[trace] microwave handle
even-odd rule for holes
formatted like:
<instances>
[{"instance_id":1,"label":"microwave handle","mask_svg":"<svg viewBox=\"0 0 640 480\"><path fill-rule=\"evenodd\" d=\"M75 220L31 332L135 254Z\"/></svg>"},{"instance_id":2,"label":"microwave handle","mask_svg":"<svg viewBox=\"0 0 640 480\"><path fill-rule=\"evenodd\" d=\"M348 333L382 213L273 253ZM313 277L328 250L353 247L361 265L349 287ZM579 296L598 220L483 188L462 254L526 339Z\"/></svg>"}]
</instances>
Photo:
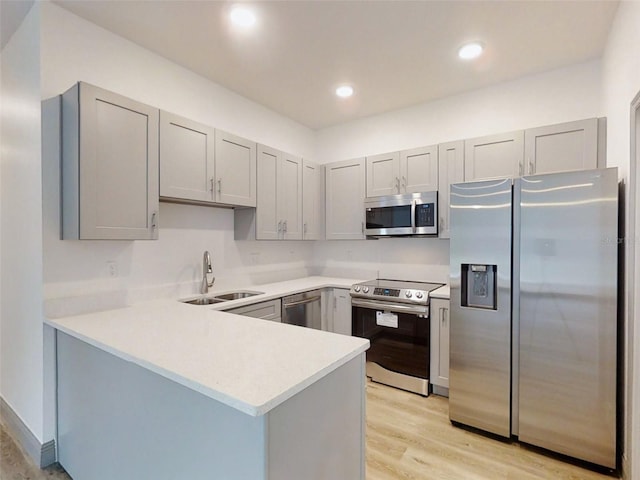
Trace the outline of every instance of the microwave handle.
<instances>
[{"instance_id":1,"label":"microwave handle","mask_svg":"<svg viewBox=\"0 0 640 480\"><path fill-rule=\"evenodd\" d=\"M416 231L416 200L412 200L411 205L411 224L412 232L415 233Z\"/></svg>"}]
</instances>

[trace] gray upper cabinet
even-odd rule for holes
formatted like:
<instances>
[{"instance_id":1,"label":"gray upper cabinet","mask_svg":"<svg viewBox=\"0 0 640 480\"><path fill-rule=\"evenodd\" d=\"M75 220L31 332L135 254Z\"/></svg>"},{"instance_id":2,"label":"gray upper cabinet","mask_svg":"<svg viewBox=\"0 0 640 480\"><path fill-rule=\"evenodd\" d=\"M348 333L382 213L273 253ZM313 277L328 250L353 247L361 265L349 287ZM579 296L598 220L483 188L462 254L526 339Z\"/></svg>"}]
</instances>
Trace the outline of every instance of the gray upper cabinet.
<instances>
[{"instance_id":1,"label":"gray upper cabinet","mask_svg":"<svg viewBox=\"0 0 640 480\"><path fill-rule=\"evenodd\" d=\"M525 130L525 158L526 162L525 169L526 174L547 173L576 170L593 169L604 166L604 162L599 162L598 152L605 149L599 143L600 138L599 133L604 131L604 127L599 129L599 119L594 118Z\"/></svg>"},{"instance_id":2,"label":"gray upper cabinet","mask_svg":"<svg viewBox=\"0 0 640 480\"><path fill-rule=\"evenodd\" d=\"M160 195L163 200L202 204L219 204L256 207L256 144L246 139L213 128L174 114L162 111L160 115Z\"/></svg>"},{"instance_id":3,"label":"gray upper cabinet","mask_svg":"<svg viewBox=\"0 0 640 480\"><path fill-rule=\"evenodd\" d=\"M278 190L279 211L282 212L283 224L283 238L286 240L301 240L303 237L302 212L303 214L303 165L302 158L285 153L282 158L281 167L279 173L279 183L281 186Z\"/></svg>"},{"instance_id":4,"label":"gray upper cabinet","mask_svg":"<svg viewBox=\"0 0 640 480\"><path fill-rule=\"evenodd\" d=\"M438 190L439 181L438 170L439 166L438 161L438 146L435 145L402 151L400 153L400 193L415 193Z\"/></svg>"},{"instance_id":5,"label":"gray upper cabinet","mask_svg":"<svg viewBox=\"0 0 640 480\"><path fill-rule=\"evenodd\" d=\"M257 200L256 193L257 189L256 184L257 167L256 162L256 143L235 135L215 129L215 168L216 172L215 187L215 196L216 202L231 205L255 207Z\"/></svg>"},{"instance_id":6,"label":"gray upper cabinet","mask_svg":"<svg viewBox=\"0 0 640 480\"><path fill-rule=\"evenodd\" d=\"M366 157L366 196L369 197L391 195L400 193L400 169L399 152L392 152L394 153L380 154Z\"/></svg>"},{"instance_id":7,"label":"gray upper cabinet","mask_svg":"<svg viewBox=\"0 0 640 480\"><path fill-rule=\"evenodd\" d=\"M322 188L322 167L306 160L303 160L303 178L302 182L303 188L303 199L302 204L303 220L303 240L317 240L321 238Z\"/></svg>"},{"instance_id":8,"label":"gray upper cabinet","mask_svg":"<svg viewBox=\"0 0 640 480\"><path fill-rule=\"evenodd\" d=\"M524 173L524 131L518 131L500 134L470 139L465 141L464 155L465 181L470 181L519 176Z\"/></svg>"},{"instance_id":9,"label":"gray upper cabinet","mask_svg":"<svg viewBox=\"0 0 640 480\"><path fill-rule=\"evenodd\" d=\"M122 96L85 83L80 82L63 94L62 101L62 179L63 183L62 200L63 239L114 239L129 240L157 238L159 184L158 145L159 113L157 109Z\"/></svg>"},{"instance_id":10,"label":"gray upper cabinet","mask_svg":"<svg viewBox=\"0 0 640 480\"><path fill-rule=\"evenodd\" d=\"M293 239L297 240L302 239L302 202L303 170L302 159L285 153L267 146L258 145L258 185L255 234L255 238L261 240Z\"/></svg>"},{"instance_id":11,"label":"gray upper cabinet","mask_svg":"<svg viewBox=\"0 0 640 480\"><path fill-rule=\"evenodd\" d=\"M326 204L326 240L364 239L365 222L364 211L365 185L365 158L343 161L329 164L325 166Z\"/></svg>"},{"instance_id":12,"label":"gray upper cabinet","mask_svg":"<svg viewBox=\"0 0 640 480\"><path fill-rule=\"evenodd\" d=\"M215 132L213 128L161 110L160 115L160 197L171 199L192 200L202 202L215 202L214 193L215 172L214 167L214 144Z\"/></svg>"},{"instance_id":13,"label":"gray upper cabinet","mask_svg":"<svg viewBox=\"0 0 640 480\"><path fill-rule=\"evenodd\" d=\"M438 234L439 238L450 238L449 210L450 200L450 185L464 181L464 140L456 141L438 145L438 176L439 174L438 205L439 219Z\"/></svg>"},{"instance_id":14,"label":"gray upper cabinet","mask_svg":"<svg viewBox=\"0 0 640 480\"><path fill-rule=\"evenodd\" d=\"M366 157L366 197L372 197L388 195L434 191L438 189L438 146L421 147L414 149L371 156Z\"/></svg>"}]
</instances>

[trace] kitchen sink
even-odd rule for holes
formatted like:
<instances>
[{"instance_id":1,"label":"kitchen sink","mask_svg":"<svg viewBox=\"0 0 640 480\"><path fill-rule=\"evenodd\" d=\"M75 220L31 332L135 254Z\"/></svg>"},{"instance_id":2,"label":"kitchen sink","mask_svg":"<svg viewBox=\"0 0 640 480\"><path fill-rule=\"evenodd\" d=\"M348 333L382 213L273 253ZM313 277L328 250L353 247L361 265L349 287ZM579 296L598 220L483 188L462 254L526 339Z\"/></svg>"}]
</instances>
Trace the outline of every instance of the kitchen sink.
<instances>
[{"instance_id":1,"label":"kitchen sink","mask_svg":"<svg viewBox=\"0 0 640 480\"><path fill-rule=\"evenodd\" d=\"M225 300L212 297L199 297L201 298L197 298L189 300L181 300L181 302L194 305L210 305L220 303L225 301Z\"/></svg>"},{"instance_id":2,"label":"kitchen sink","mask_svg":"<svg viewBox=\"0 0 640 480\"><path fill-rule=\"evenodd\" d=\"M231 292L224 294L216 295L214 299L218 299L226 301L231 300L235 300L250 297L264 293L265 292L247 291L237 291L235 292Z\"/></svg>"},{"instance_id":3,"label":"kitchen sink","mask_svg":"<svg viewBox=\"0 0 640 480\"><path fill-rule=\"evenodd\" d=\"M246 291L237 291L221 294L214 296L204 297L200 297L192 299L187 299L179 300L183 303L194 305L211 305L233 300L235 300L250 297L257 295L263 294L265 292L251 291Z\"/></svg>"}]
</instances>

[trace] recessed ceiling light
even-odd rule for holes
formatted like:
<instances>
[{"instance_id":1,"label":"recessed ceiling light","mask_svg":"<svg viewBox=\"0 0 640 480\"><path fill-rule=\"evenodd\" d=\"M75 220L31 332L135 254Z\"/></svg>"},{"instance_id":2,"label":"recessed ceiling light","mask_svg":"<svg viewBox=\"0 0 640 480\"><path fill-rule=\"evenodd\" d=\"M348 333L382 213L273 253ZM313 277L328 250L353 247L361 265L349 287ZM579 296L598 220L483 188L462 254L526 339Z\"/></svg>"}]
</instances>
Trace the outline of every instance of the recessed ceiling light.
<instances>
[{"instance_id":1,"label":"recessed ceiling light","mask_svg":"<svg viewBox=\"0 0 640 480\"><path fill-rule=\"evenodd\" d=\"M458 56L462 59L467 60L474 59L480 56L483 51L483 45L477 42L473 42L465 45L460 48L458 52Z\"/></svg>"},{"instance_id":2,"label":"recessed ceiling light","mask_svg":"<svg viewBox=\"0 0 640 480\"><path fill-rule=\"evenodd\" d=\"M254 13L249 9L243 6L236 6L231 10L230 14L230 18L232 22L236 25L240 27L249 27L253 26L256 22L256 17Z\"/></svg>"},{"instance_id":3,"label":"recessed ceiling light","mask_svg":"<svg viewBox=\"0 0 640 480\"><path fill-rule=\"evenodd\" d=\"M335 92L337 96L341 97L342 98L347 98L353 95L354 91L353 87L352 87L348 85L345 85L338 87Z\"/></svg>"}]
</instances>

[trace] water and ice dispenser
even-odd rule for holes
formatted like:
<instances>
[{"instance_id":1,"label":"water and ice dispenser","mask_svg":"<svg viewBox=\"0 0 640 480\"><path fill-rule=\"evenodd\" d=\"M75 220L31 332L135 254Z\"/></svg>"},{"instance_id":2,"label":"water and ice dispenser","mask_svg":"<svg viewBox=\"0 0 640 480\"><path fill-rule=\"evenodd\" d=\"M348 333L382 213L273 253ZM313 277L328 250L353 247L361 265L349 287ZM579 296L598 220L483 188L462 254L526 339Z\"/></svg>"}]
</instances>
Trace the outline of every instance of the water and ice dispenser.
<instances>
[{"instance_id":1,"label":"water and ice dispenser","mask_svg":"<svg viewBox=\"0 0 640 480\"><path fill-rule=\"evenodd\" d=\"M462 283L461 288L461 303L463 307L470 307L497 310L497 265L481 264L461 264L461 270Z\"/></svg>"}]
</instances>

